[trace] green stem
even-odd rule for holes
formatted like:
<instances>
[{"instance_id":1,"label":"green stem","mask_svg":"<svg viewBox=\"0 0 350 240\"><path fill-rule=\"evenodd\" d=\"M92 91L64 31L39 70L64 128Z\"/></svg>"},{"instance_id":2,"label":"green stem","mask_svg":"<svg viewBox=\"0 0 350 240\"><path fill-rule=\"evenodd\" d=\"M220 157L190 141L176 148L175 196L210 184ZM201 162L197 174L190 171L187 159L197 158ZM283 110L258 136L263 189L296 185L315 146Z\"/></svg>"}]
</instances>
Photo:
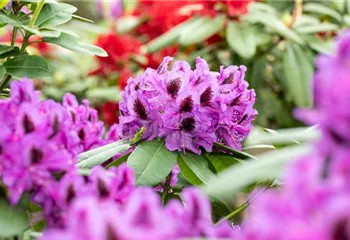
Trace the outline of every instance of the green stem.
<instances>
[{"instance_id":1,"label":"green stem","mask_svg":"<svg viewBox=\"0 0 350 240\"><path fill-rule=\"evenodd\" d=\"M247 208L249 204L248 201L246 202L232 212L223 218L226 220L228 220L232 218L243 211Z\"/></svg>"},{"instance_id":2,"label":"green stem","mask_svg":"<svg viewBox=\"0 0 350 240\"><path fill-rule=\"evenodd\" d=\"M45 0L41 0L38 4L36 8L33 16L29 24L29 27L34 27L34 25L41 11L43 6L44 6L45 2Z\"/></svg>"},{"instance_id":3,"label":"green stem","mask_svg":"<svg viewBox=\"0 0 350 240\"><path fill-rule=\"evenodd\" d=\"M14 46L15 44L17 33L18 28L16 27L14 27L13 30L11 42L11 46Z\"/></svg>"},{"instance_id":4,"label":"green stem","mask_svg":"<svg viewBox=\"0 0 350 240\"><path fill-rule=\"evenodd\" d=\"M163 189L163 192L161 198L163 206L164 204L165 206L165 202L169 189L170 191L170 189L171 173L172 172L170 172L166 179Z\"/></svg>"}]
</instances>

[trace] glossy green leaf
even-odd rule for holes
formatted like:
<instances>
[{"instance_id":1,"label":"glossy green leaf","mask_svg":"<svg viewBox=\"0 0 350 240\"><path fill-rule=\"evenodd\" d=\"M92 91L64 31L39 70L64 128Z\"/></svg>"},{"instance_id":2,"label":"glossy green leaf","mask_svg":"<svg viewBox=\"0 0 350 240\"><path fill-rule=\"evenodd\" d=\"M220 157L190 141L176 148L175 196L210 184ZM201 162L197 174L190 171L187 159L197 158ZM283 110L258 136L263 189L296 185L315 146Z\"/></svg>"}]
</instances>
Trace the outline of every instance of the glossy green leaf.
<instances>
[{"instance_id":1,"label":"glossy green leaf","mask_svg":"<svg viewBox=\"0 0 350 240\"><path fill-rule=\"evenodd\" d=\"M219 15L213 19L206 17L199 18L196 22L192 24L187 26L181 33L179 40L180 44L187 46L194 44L200 43L209 38L220 31L223 27L226 19L226 16L222 15Z\"/></svg>"},{"instance_id":2,"label":"glossy green leaf","mask_svg":"<svg viewBox=\"0 0 350 240\"><path fill-rule=\"evenodd\" d=\"M62 32L60 36L56 38L51 37L47 37L43 38L43 41L46 42L58 45L65 48L70 50L76 52L83 54L95 55L104 57L108 56L108 55L105 50L99 47L79 42L79 39L74 36L67 33Z\"/></svg>"},{"instance_id":3,"label":"glossy green leaf","mask_svg":"<svg viewBox=\"0 0 350 240\"><path fill-rule=\"evenodd\" d=\"M207 154L206 157L214 167L217 172L220 172L228 168L233 165L238 164L246 162L241 160L240 160L232 156L226 154L218 153L209 153L211 154Z\"/></svg>"},{"instance_id":4,"label":"glossy green leaf","mask_svg":"<svg viewBox=\"0 0 350 240\"><path fill-rule=\"evenodd\" d=\"M16 78L28 77L29 78L37 78L46 77L50 76L51 72L45 59L41 57L37 56L25 55L21 55L8 60L3 64L9 74Z\"/></svg>"},{"instance_id":5,"label":"glossy green leaf","mask_svg":"<svg viewBox=\"0 0 350 240\"><path fill-rule=\"evenodd\" d=\"M4 66L0 65L0 79L3 79L6 73L6 68Z\"/></svg>"},{"instance_id":6,"label":"glossy green leaf","mask_svg":"<svg viewBox=\"0 0 350 240\"><path fill-rule=\"evenodd\" d=\"M307 107L311 106L311 81L313 73L313 65L309 60L304 50L296 45L288 45L286 50L283 56L283 68L287 87L290 95L297 106L302 107Z\"/></svg>"},{"instance_id":7,"label":"glossy green leaf","mask_svg":"<svg viewBox=\"0 0 350 240\"><path fill-rule=\"evenodd\" d=\"M342 16L336 11L322 4L318 3L306 3L303 8L303 9L305 12L316 13L323 15L329 16L335 19L339 22L343 21L342 20Z\"/></svg>"},{"instance_id":8,"label":"glossy green leaf","mask_svg":"<svg viewBox=\"0 0 350 240\"><path fill-rule=\"evenodd\" d=\"M23 26L23 30L24 29L28 32L32 34L44 37L59 37L61 33L61 32L57 30L45 29L44 28L39 30L40 29L34 28L32 28L28 26Z\"/></svg>"},{"instance_id":9,"label":"glossy green leaf","mask_svg":"<svg viewBox=\"0 0 350 240\"><path fill-rule=\"evenodd\" d=\"M104 168L108 169L112 167L117 167L122 164L127 162L127 160L130 155L130 153L129 153L125 155L120 157L109 164Z\"/></svg>"},{"instance_id":10,"label":"glossy green leaf","mask_svg":"<svg viewBox=\"0 0 350 240\"><path fill-rule=\"evenodd\" d=\"M52 2L50 3L46 3L43 7L39 15L35 24L36 25L40 27L48 27L57 26L65 23L71 20L73 16L73 13L77 11L77 8L71 5L63 3Z\"/></svg>"},{"instance_id":11,"label":"glossy green leaf","mask_svg":"<svg viewBox=\"0 0 350 240\"><path fill-rule=\"evenodd\" d=\"M179 165L180 169L184 176L188 181L192 183L193 182L197 183L199 178L201 183L206 184L209 180L210 179L215 177L215 174L209 169L209 165L208 161L204 156L195 154L190 152L186 152L188 153L181 153L179 154L181 159L185 165L196 177L197 178L195 178L191 176L188 178L187 171L183 172L182 170L183 168L182 163L180 164L179 162Z\"/></svg>"},{"instance_id":12,"label":"glossy green leaf","mask_svg":"<svg viewBox=\"0 0 350 240\"><path fill-rule=\"evenodd\" d=\"M242 151L237 150L229 147L223 144L219 143L214 143L214 146L220 148L229 152L234 157L240 159L247 159L251 158L252 159L256 159L257 161L257 158L249 154Z\"/></svg>"},{"instance_id":13,"label":"glossy green leaf","mask_svg":"<svg viewBox=\"0 0 350 240\"><path fill-rule=\"evenodd\" d=\"M240 57L248 59L252 58L255 54L256 50L256 45L255 32L254 28L251 27L240 23L239 24L232 20L228 23L226 31L227 33L226 37L227 41L232 50L240 56Z\"/></svg>"},{"instance_id":14,"label":"glossy green leaf","mask_svg":"<svg viewBox=\"0 0 350 240\"><path fill-rule=\"evenodd\" d=\"M206 193L223 201L231 201L235 194L244 187L256 182L268 179L273 179L278 178L283 171L286 165L300 156L304 155L310 151L311 147L307 145L297 145L299 146L288 147L281 150L268 153L260 156L258 160L247 161L246 163L233 166L218 175L218 177L208 182L207 186L204 186L203 189Z\"/></svg>"},{"instance_id":15,"label":"glossy green leaf","mask_svg":"<svg viewBox=\"0 0 350 240\"><path fill-rule=\"evenodd\" d=\"M27 214L26 213L25 209L24 209L20 207L14 207L9 205L4 199L0 199L0 237L11 237L13 236L22 234L24 230L28 227L29 223Z\"/></svg>"},{"instance_id":16,"label":"glossy green leaf","mask_svg":"<svg viewBox=\"0 0 350 240\"><path fill-rule=\"evenodd\" d=\"M127 161L128 166L134 169L136 177L136 183L139 185L155 186L168 176L176 162L176 158L177 156L175 152L171 152L166 149L165 146L164 140L157 139L150 142L144 142L139 145L136 148L129 157Z\"/></svg>"},{"instance_id":17,"label":"glossy green leaf","mask_svg":"<svg viewBox=\"0 0 350 240\"><path fill-rule=\"evenodd\" d=\"M197 186L202 184L203 183L196 175L187 164L184 160L180 154L178 154L177 161L177 163L180 169L181 174L185 180L186 181L187 181L193 185L197 185Z\"/></svg>"},{"instance_id":18,"label":"glossy green leaf","mask_svg":"<svg viewBox=\"0 0 350 240\"><path fill-rule=\"evenodd\" d=\"M180 37L180 33L187 27L197 20L199 18L194 17L174 27L168 31L156 38L151 41L145 46L146 50L148 53L152 53L160 50L175 43L179 38Z\"/></svg>"},{"instance_id":19,"label":"glossy green leaf","mask_svg":"<svg viewBox=\"0 0 350 240\"><path fill-rule=\"evenodd\" d=\"M79 160L80 160L77 165L78 167L83 168L91 168L102 164L113 157L114 156L119 153L122 153L126 151L132 147L128 144L125 144L119 141L118 142L110 144L101 148L93 149L96 151L92 152L93 150L83 153L85 155L78 155ZM89 155L87 159L86 156Z\"/></svg>"}]
</instances>

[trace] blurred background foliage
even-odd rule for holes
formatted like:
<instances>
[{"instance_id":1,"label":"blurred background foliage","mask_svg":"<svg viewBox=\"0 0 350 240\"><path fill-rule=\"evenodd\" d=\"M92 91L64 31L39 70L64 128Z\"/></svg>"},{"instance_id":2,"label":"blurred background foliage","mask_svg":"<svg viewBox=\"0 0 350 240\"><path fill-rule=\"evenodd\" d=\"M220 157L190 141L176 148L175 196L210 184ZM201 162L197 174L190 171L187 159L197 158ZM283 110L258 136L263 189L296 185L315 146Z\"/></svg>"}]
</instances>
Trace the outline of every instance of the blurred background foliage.
<instances>
[{"instance_id":1,"label":"blurred background foliage","mask_svg":"<svg viewBox=\"0 0 350 240\"><path fill-rule=\"evenodd\" d=\"M133 76L149 67L156 68L163 58L168 55L188 61L193 64L196 56L201 56L209 62L213 70L219 70L221 65L246 65L248 69L246 79L257 92L257 100L256 107L259 113L254 125L270 128L285 128L301 126L293 117L293 109L297 107L311 107L312 101L310 81L315 68L315 56L320 53L325 54L332 54L334 40L341 31L350 25L350 1L304 1L300 0L290 1L229 1L225 0L215 1L155 1L148 0L126 1L68 1L79 8L79 15L93 20L96 24L73 21L62 27L78 34L84 42L93 43L108 51L109 57L93 57L76 54L40 41L30 50L46 56L54 73L50 78L36 79L37 88L42 90L46 97L60 100L65 92L74 92L80 99L87 98L100 110L101 116L109 125L117 121L119 93L125 86L128 78ZM9 33L3 30L2 35L2 42L9 41Z\"/></svg>"}]
</instances>

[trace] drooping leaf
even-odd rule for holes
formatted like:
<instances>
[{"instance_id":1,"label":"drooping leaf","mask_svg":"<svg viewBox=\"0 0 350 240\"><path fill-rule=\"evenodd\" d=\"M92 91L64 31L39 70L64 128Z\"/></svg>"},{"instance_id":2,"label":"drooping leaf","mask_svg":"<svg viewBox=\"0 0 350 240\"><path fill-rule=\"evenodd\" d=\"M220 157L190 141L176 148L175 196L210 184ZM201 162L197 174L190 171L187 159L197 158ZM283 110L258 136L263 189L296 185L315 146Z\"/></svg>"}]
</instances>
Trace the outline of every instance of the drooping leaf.
<instances>
[{"instance_id":1,"label":"drooping leaf","mask_svg":"<svg viewBox=\"0 0 350 240\"><path fill-rule=\"evenodd\" d=\"M168 151L165 147L164 140L157 139L150 142L144 142L139 145L136 148L129 157L127 161L128 166L134 169L136 177L136 183L139 185L143 185L152 186L156 185L166 178L171 171L176 162L176 153Z\"/></svg>"},{"instance_id":2,"label":"drooping leaf","mask_svg":"<svg viewBox=\"0 0 350 240\"><path fill-rule=\"evenodd\" d=\"M18 206L19 207L13 207L8 204L4 199L0 199L0 237L10 237L21 234L28 226L29 222L28 221L28 217L26 213L25 209L22 208Z\"/></svg>"},{"instance_id":3,"label":"drooping leaf","mask_svg":"<svg viewBox=\"0 0 350 240\"><path fill-rule=\"evenodd\" d=\"M209 165L207 160L204 156L200 155L197 155L190 152L186 152L188 153L179 153L178 163L181 171L184 176L187 180L193 184L198 184L199 182L205 184L210 180L208 179L214 178L215 174L209 169ZM191 174L195 174L192 177Z\"/></svg>"},{"instance_id":4,"label":"drooping leaf","mask_svg":"<svg viewBox=\"0 0 350 240\"><path fill-rule=\"evenodd\" d=\"M126 151L131 147L129 144L123 143L119 140L118 142L110 144L99 149L96 149L83 153L84 155L83 156L79 155L78 157L80 161L78 162L77 166L81 168L92 168L92 167L100 165L110 159L114 156L119 153L122 153ZM88 157L86 159L86 156L90 156ZM90 151L95 151L93 152Z\"/></svg>"},{"instance_id":5,"label":"drooping leaf","mask_svg":"<svg viewBox=\"0 0 350 240\"><path fill-rule=\"evenodd\" d=\"M180 154L178 154L177 161L178 167L179 165L181 175L184 179L184 181L191 183L191 184L199 186L200 185L203 183L196 175L187 164L184 160Z\"/></svg>"},{"instance_id":6,"label":"drooping leaf","mask_svg":"<svg viewBox=\"0 0 350 240\"><path fill-rule=\"evenodd\" d=\"M73 13L77 11L77 8L73 6L68 4L55 2L50 2L52 3L45 3L39 15L35 24L36 25L40 27L51 27L60 25L65 23L71 20L73 16Z\"/></svg>"},{"instance_id":7,"label":"drooping leaf","mask_svg":"<svg viewBox=\"0 0 350 240\"><path fill-rule=\"evenodd\" d=\"M231 155L236 158L244 160L247 159L251 158L252 159L257 159L257 158L249 154L242 151L237 150L229 147L223 144L219 143L214 143L214 146L227 151L230 152Z\"/></svg>"},{"instance_id":8,"label":"drooping leaf","mask_svg":"<svg viewBox=\"0 0 350 240\"><path fill-rule=\"evenodd\" d=\"M307 107L311 106L311 80L313 73L313 66L305 52L305 50L296 45L288 45L286 50L283 56L283 68L287 87L290 95L297 106L302 107Z\"/></svg>"},{"instance_id":9,"label":"drooping leaf","mask_svg":"<svg viewBox=\"0 0 350 240\"><path fill-rule=\"evenodd\" d=\"M303 8L303 9L305 12L316 13L323 15L329 16L340 22L342 21L342 16L336 11L322 4L318 3L306 3Z\"/></svg>"},{"instance_id":10,"label":"drooping leaf","mask_svg":"<svg viewBox=\"0 0 350 240\"><path fill-rule=\"evenodd\" d=\"M45 59L41 57L37 56L25 55L20 55L6 61L3 65L6 69L9 74L16 78L28 77L29 78L39 78L46 77L50 76L51 72Z\"/></svg>"},{"instance_id":11,"label":"drooping leaf","mask_svg":"<svg viewBox=\"0 0 350 240\"><path fill-rule=\"evenodd\" d=\"M219 174L218 177L208 182L207 186L203 186L203 190L211 196L215 197L223 201L230 201L237 192L245 186L262 180L278 178L285 168L286 164L307 153L310 151L311 147L307 145L297 145L299 146L288 147L281 150L268 153L260 156L258 160L254 160L248 161L244 164L235 165Z\"/></svg>"},{"instance_id":12,"label":"drooping leaf","mask_svg":"<svg viewBox=\"0 0 350 240\"><path fill-rule=\"evenodd\" d=\"M0 45L0 55L11 51L15 48L14 46L2 45Z\"/></svg>"},{"instance_id":13,"label":"drooping leaf","mask_svg":"<svg viewBox=\"0 0 350 240\"><path fill-rule=\"evenodd\" d=\"M10 24L16 27L21 27L22 25L22 24L17 18L15 15L6 15L5 13L1 12L0 13L0 25L9 24Z\"/></svg>"},{"instance_id":14,"label":"drooping leaf","mask_svg":"<svg viewBox=\"0 0 350 240\"><path fill-rule=\"evenodd\" d=\"M238 25L235 21L231 20L227 26L227 31L226 29L227 34L226 37L229 45L234 51L236 53L241 57L244 58L249 59L255 55L256 49L256 41L255 32L254 28L251 27L240 23Z\"/></svg>"},{"instance_id":15,"label":"drooping leaf","mask_svg":"<svg viewBox=\"0 0 350 240\"><path fill-rule=\"evenodd\" d=\"M76 52L84 54L95 55L105 57L109 55L102 48L92 45L81 43L80 43L78 38L74 36L67 33L62 32L60 36L55 38L53 37L44 37L42 41L54 44L55 44L70 50Z\"/></svg>"},{"instance_id":16,"label":"drooping leaf","mask_svg":"<svg viewBox=\"0 0 350 240\"><path fill-rule=\"evenodd\" d=\"M223 15L218 15L218 16L213 19L212 19L208 17L202 17L198 19L198 20L190 25L189 25L181 32L179 40L180 44L187 46L194 44L200 43L209 38L220 31L223 28L226 17Z\"/></svg>"}]
</instances>

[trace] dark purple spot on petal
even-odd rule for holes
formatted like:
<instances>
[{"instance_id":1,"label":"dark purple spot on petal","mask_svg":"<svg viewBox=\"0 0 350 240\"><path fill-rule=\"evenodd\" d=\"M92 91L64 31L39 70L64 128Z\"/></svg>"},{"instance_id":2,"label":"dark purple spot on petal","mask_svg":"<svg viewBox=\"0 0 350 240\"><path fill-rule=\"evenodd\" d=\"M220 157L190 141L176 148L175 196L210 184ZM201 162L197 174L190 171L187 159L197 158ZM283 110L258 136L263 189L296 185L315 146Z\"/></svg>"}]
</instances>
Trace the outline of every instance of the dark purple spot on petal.
<instances>
[{"instance_id":1,"label":"dark purple spot on petal","mask_svg":"<svg viewBox=\"0 0 350 240\"><path fill-rule=\"evenodd\" d=\"M67 190L66 201L69 205L72 201L76 196L76 194L73 184L70 184Z\"/></svg>"},{"instance_id":2,"label":"dark purple spot on petal","mask_svg":"<svg viewBox=\"0 0 350 240\"><path fill-rule=\"evenodd\" d=\"M167 91L173 98L177 96L178 93L181 85L181 79L179 78L175 78L177 79L173 79L168 82L166 87L167 89Z\"/></svg>"},{"instance_id":3,"label":"dark purple spot on petal","mask_svg":"<svg viewBox=\"0 0 350 240\"><path fill-rule=\"evenodd\" d=\"M193 117L189 117L184 119L183 119L181 123L180 129L186 132L190 132L190 131L194 130L195 126L195 119Z\"/></svg>"},{"instance_id":4,"label":"dark purple spot on petal","mask_svg":"<svg viewBox=\"0 0 350 240\"><path fill-rule=\"evenodd\" d=\"M85 139L85 133L83 128L81 128L78 133L78 136L81 140L82 141L86 140Z\"/></svg>"},{"instance_id":5,"label":"dark purple spot on petal","mask_svg":"<svg viewBox=\"0 0 350 240\"><path fill-rule=\"evenodd\" d=\"M246 120L248 116L249 115L245 114L238 123L239 124L240 124Z\"/></svg>"},{"instance_id":6,"label":"dark purple spot on petal","mask_svg":"<svg viewBox=\"0 0 350 240\"><path fill-rule=\"evenodd\" d=\"M133 109L135 112L141 119L146 120L147 120L148 116L146 109L143 103L142 103L140 99L136 99L134 103Z\"/></svg>"},{"instance_id":7,"label":"dark purple spot on petal","mask_svg":"<svg viewBox=\"0 0 350 240\"><path fill-rule=\"evenodd\" d=\"M193 109L193 101L191 97L192 96L189 96L185 98L181 101L180 106L180 112L191 112Z\"/></svg>"},{"instance_id":8,"label":"dark purple spot on petal","mask_svg":"<svg viewBox=\"0 0 350 240\"><path fill-rule=\"evenodd\" d=\"M233 83L234 79L232 72L223 82L223 84L229 84Z\"/></svg>"},{"instance_id":9,"label":"dark purple spot on petal","mask_svg":"<svg viewBox=\"0 0 350 240\"><path fill-rule=\"evenodd\" d=\"M239 104L241 103L241 99L239 98L241 98L241 94L237 96L232 102L230 106L240 105Z\"/></svg>"},{"instance_id":10,"label":"dark purple spot on petal","mask_svg":"<svg viewBox=\"0 0 350 240\"><path fill-rule=\"evenodd\" d=\"M24 131L26 134L33 132L35 129L35 128L33 123L27 115L24 115L23 121L23 125Z\"/></svg>"},{"instance_id":11,"label":"dark purple spot on petal","mask_svg":"<svg viewBox=\"0 0 350 240\"><path fill-rule=\"evenodd\" d=\"M43 156L43 154L41 150L36 148L32 148L30 152L30 157L31 163L35 163L34 164L38 163L42 160Z\"/></svg>"},{"instance_id":12,"label":"dark purple spot on petal","mask_svg":"<svg viewBox=\"0 0 350 240\"><path fill-rule=\"evenodd\" d=\"M212 87L208 87L201 95L200 97L200 101L201 105L207 105L209 104L213 97L213 92L211 88Z\"/></svg>"},{"instance_id":13,"label":"dark purple spot on petal","mask_svg":"<svg viewBox=\"0 0 350 240\"><path fill-rule=\"evenodd\" d=\"M106 240L117 240L120 238L118 238L116 233L115 232L114 228L110 225L108 223L107 228Z\"/></svg>"},{"instance_id":14,"label":"dark purple spot on petal","mask_svg":"<svg viewBox=\"0 0 350 240\"><path fill-rule=\"evenodd\" d=\"M343 219L336 223L333 229L331 239L334 240L350 240L349 227L348 225L349 221L348 219Z\"/></svg>"},{"instance_id":15,"label":"dark purple spot on petal","mask_svg":"<svg viewBox=\"0 0 350 240\"><path fill-rule=\"evenodd\" d=\"M56 136L60 130L60 124L59 120L57 116L55 116L53 126L53 131L50 137L48 138L50 139Z\"/></svg>"},{"instance_id":16,"label":"dark purple spot on petal","mask_svg":"<svg viewBox=\"0 0 350 240\"><path fill-rule=\"evenodd\" d=\"M107 187L102 179L98 178L97 183L97 187L99 194L99 195L101 198L105 198L109 196L110 193L109 192Z\"/></svg>"}]
</instances>

